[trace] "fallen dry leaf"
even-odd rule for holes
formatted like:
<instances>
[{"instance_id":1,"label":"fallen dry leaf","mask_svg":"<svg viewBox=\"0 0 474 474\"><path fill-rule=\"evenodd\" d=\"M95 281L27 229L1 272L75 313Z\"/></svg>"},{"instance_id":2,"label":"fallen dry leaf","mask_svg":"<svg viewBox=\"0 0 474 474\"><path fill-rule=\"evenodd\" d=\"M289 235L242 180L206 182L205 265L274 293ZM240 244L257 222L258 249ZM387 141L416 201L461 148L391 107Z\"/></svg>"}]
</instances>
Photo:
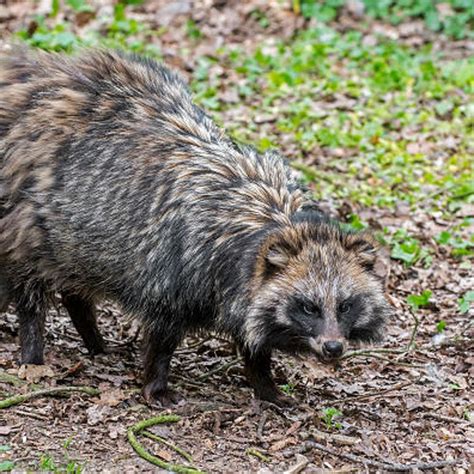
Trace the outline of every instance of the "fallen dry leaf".
<instances>
[{"instance_id":1,"label":"fallen dry leaf","mask_svg":"<svg viewBox=\"0 0 474 474\"><path fill-rule=\"evenodd\" d=\"M26 365L21 365L18 371L18 377L31 383L35 383L39 382L42 378L51 378L55 377L55 374L51 367L47 365L38 365L24 364Z\"/></svg>"}]
</instances>

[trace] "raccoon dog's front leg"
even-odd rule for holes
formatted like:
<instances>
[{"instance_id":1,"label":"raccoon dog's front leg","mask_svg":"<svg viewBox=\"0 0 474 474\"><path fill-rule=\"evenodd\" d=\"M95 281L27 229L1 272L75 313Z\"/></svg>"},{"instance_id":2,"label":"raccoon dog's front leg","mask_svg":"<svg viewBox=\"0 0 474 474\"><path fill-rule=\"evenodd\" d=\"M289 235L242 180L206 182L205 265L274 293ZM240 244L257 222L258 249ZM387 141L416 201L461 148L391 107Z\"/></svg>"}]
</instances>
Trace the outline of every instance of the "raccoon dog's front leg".
<instances>
[{"instance_id":1,"label":"raccoon dog's front leg","mask_svg":"<svg viewBox=\"0 0 474 474\"><path fill-rule=\"evenodd\" d=\"M169 328L164 329L161 325L159 328L150 328L146 333L144 342L145 346L144 369L144 382L143 395L150 404L157 400L164 406L175 403L181 398L177 392L173 391L168 388L168 377L170 361L174 352L181 340L181 334Z\"/></svg>"},{"instance_id":2,"label":"raccoon dog's front leg","mask_svg":"<svg viewBox=\"0 0 474 474\"><path fill-rule=\"evenodd\" d=\"M82 338L90 354L94 355L105 352L105 344L97 326L96 320L95 309L93 303L79 296L65 292L62 292L62 302L69 314L76 329Z\"/></svg>"},{"instance_id":3,"label":"raccoon dog's front leg","mask_svg":"<svg viewBox=\"0 0 474 474\"><path fill-rule=\"evenodd\" d=\"M242 352L244 357L245 373L248 381L253 388L257 398L271 402L281 406L287 406L293 404L293 399L283 394L276 385L273 379L271 371L271 351L263 351L253 354L244 349Z\"/></svg>"}]
</instances>

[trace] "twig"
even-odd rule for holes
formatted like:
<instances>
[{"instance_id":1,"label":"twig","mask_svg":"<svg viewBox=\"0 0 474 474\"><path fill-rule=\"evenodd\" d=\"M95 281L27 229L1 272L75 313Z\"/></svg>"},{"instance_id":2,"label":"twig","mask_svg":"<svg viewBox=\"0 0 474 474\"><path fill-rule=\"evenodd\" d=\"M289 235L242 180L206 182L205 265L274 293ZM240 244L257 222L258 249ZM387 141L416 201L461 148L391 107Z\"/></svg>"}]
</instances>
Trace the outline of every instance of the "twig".
<instances>
[{"instance_id":1,"label":"twig","mask_svg":"<svg viewBox=\"0 0 474 474\"><path fill-rule=\"evenodd\" d=\"M363 354L367 357L378 359L394 365L405 367L415 368L422 369L426 369L426 365L420 364L415 364L407 362L402 362L396 359L391 359L387 357L385 357L377 353L370 353L370 350L367 354ZM405 354L405 352L402 352L401 355Z\"/></svg>"},{"instance_id":2,"label":"twig","mask_svg":"<svg viewBox=\"0 0 474 474\"><path fill-rule=\"evenodd\" d=\"M155 434L145 430L142 431L143 435L166 446L179 454L187 460L188 462L193 463L193 459L192 459L191 455L181 448L175 445L163 438Z\"/></svg>"},{"instance_id":3,"label":"twig","mask_svg":"<svg viewBox=\"0 0 474 474\"><path fill-rule=\"evenodd\" d=\"M91 396L97 396L100 392L99 390L91 387L83 386L66 386L64 387L58 387L47 389L38 390L36 391L23 394L16 395L2 400L0 400L0 409L8 408L12 406L20 404L35 398L46 396L58 396L74 392L81 392Z\"/></svg>"},{"instance_id":4,"label":"twig","mask_svg":"<svg viewBox=\"0 0 474 474\"><path fill-rule=\"evenodd\" d=\"M208 338L202 339L195 342L187 346L181 348L175 351L175 354L183 354L194 351L194 349L202 345L211 339L210 338L209 336Z\"/></svg>"},{"instance_id":5,"label":"twig","mask_svg":"<svg viewBox=\"0 0 474 474\"><path fill-rule=\"evenodd\" d=\"M32 412L25 411L23 410L17 409L13 412L17 414L26 416L43 421L48 421L49 419L49 417Z\"/></svg>"},{"instance_id":6,"label":"twig","mask_svg":"<svg viewBox=\"0 0 474 474\"><path fill-rule=\"evenodd\" d=\"M406 348L405 353L407 353L411 351L415 346L415 340L420 322L420 319L418 318L413 310L410 310L410 314L414 320L414 324L411 335L410 340Z\"/></svg>"},{"instance_id":7,"label":"twig","mask_svg":"<svg viewBox=\"0 0 474 474\"><path fill-rule=\"evenodd\" d=\"M128 428L127 435L128 440L133 448L141 458L163 469L182 474L204 474L203 472L193 467L189 467L177 464L168 463L149 453L137 439L136 435L150 427L159 424L170 423L174 423L180 420L180 417L176 415L162 415L160 416L144 420Z\"/></svg>"},{"instance_id":8,"label":"twig","mask_svg":"<svg viewBox=\"0 0 474 474\"><path fill-rule=\"evenodd\" d=\"M387 394L387 393L398 390L407 386L414 384L414 381L404 381L406 382L401 382L382 390L376 392L372 392L360 395L355 396L351 396L339 399L331 400L330 403L337 403L353 401L360 400L364 400L364 399L378 396Z\"/></svg>"},{"instance_id":9,"label":"twig","mask_svg":"<svg viewBox=\"0 0 474 474\"><path fill-rule=\"evenodd\" d=\"M246 452L247 452L248 455L251 455L258 458L259 459L264 462L268 462L269 460L269 458L255 448L248 448Z\"/></svg>"},{"instance_id":10,"label":"twig","mask_svg":"<svg viewBox=\"0 0 474 474\"><path fill-rule=\"evenodd\" d=\"M378 348L374 349L364 349L352 351L347 353L340 358L341 360L350 358L358 356L368 356L377 357L373 354L396 354L401 357L406 355L414 349L415 345L414 344L418 330L420 319L415 315L414 311L410 310L410 314L414 320L414 324L411 332L410 339L406 347L403 349ZM408 365L413 366L412 363ZM398 361L396 363L400 364Z\"/></svg>"},{"instance_id":11,"label":"twig","mask_svg":"<svg viewBox=\"0 0 474 474\"><path fill-rule=\"evenodd\" d=\"M408 472L416 469L423 470L430 470L455 465L460 463L460 460L449 460L429 462L418 462L409 464L405 464L389 461L377 461L353 454L345 453L340 453L331 448L312 441L306 441L299 449L300 452L306 452L312 449L317 449L337 457L368 466L379 468L389 471L395 471Z\"/></svg>"},{"instance_id":12,"label":"twig","mask_svg":"<svg viewBox=\"0 0 474 474\"><path fill-rule=\"evenodd\" d=\"M261 442L263 442L263 431L265 426L266 420L267 422L268 415L267 411L264 411L259 421L257 429L257 439Z\"/></svg>"},{"instance_id":13,"label":"twig","mask_svg":"<svg viewBox=\"0 0 474 474\"><path fill-rule=\"evenodd\" d=\"M131 346L136 342L138 338L140 333L140 329L137 329L134 334L127 339L120 341L113 339L108 338L104 338L104 342L111 344L115 347L126 347Z\"/></svg>"},{"instance_id":14,"label":"twig","mask_svg":"<svg viewBox=\"0 0 474 474\"><path fill-rule=\"evenodd\" d=\"M190 380L186 377L182 375L178 374L173 374L173 379L178 379L177 386L186 385L199 389L206 386L206 384L201 382L193 381Z\"/></svg>"},{"instance_id":15,"label":"twig","mask_svg":"<svg viewBox=\"0 0 474 474\"><path fill-rule=\"evenodd\" d=\"M345 354L339 359L341 360L358 356L370 356L370 355L383 353L390 354L404 354L407 352L403 349L397 349L379 348L374 349L364 349L352 351Z\"/></svg>"},{"instance_id":16,"label":"twig","mask_svg":"<svg viewBox=\"0 0 474 474\"><path fill-rule=\"evenodd\" d=\"M352 446L360 442L359 438L352 437L335 433L326 433L321 431L313 430L312 429L311 434L316 440L321 441L332 441L336 443L341 445Z\"/></svg>"},{"instance_id":17,"label":"twig","mask_svg":"<svg viewBox=\"0 0 474 474\"><path fill-rule=\"evenodd\" d=\"M219 372L224 371L235 365L236 365L243 359L239 356L225 364L221 365L210 371L198 377L197 380L202 382L202 381L206 380L213 375Z\"/></svg>"},{"instance_id":18,"label":"twig","mask_svg":"<svg viewBox=\"0 0 474 474\"><path fill-rule=\"evenodd\" d=\"M283 474L298 474L304 470L309 463L311 461L301 454L297 454L296 456L297 462L296 464L290 467L286 470L285 470ZM331 470L332 474L333 473L338 471L335 471Z\"/></svg>"},{"instance_id":19,"label":"twig","mask_svg":"<svg viewBox=\"0 0 474 474\"><path fill-rule=\"evenodd\" d=\"M426 412L428 413L423 413L421 417L424 418L431 418L436 420L449 422L456 423L460 423L465 424L474 425L474 422L465 419L454 417L444 415L436 413L430 412Z\"/></svg>"}]
</instances>

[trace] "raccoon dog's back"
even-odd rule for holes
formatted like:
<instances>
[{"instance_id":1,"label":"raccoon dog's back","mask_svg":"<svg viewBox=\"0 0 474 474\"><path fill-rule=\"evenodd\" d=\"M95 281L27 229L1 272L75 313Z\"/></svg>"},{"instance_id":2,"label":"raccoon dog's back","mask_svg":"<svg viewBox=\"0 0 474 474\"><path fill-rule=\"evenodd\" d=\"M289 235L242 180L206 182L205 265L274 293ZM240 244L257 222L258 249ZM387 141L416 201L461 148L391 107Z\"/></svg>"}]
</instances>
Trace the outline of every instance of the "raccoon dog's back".
<instances>
[{"instance_id":1,"label":"raccoon dog's back","mask_svg":"<svg viewBox=\"0 0 474 474\"><path fill-rule=\"evenodd\" d=\"M128 289L139 285L141 292L155 294L158 279L161 293L178 288L191 290L206 275L217 284L228 277L228 270L215 265L220 253L233 249L237 260L269 222L285 222L301 203L301 196L281 158L270 152L261 157L253 149L236 147L191 100L187 88L177 75L156 62L113 52L90 52L75 58L20 50L1 58L0 71L0 130L3 192L9 196L7 214L0 222L1 251L21 266L22 259L35 260L35 268L22 268L30 277L44 278L59 286L81 287L84 292L97 292L118 296L123 304L137 305ZM208 298L219 293L217 288L206 288ZM226 267L233 256L226 253ZM235 241L241 241L236 251Z\"/></svg>"}]
</instances>

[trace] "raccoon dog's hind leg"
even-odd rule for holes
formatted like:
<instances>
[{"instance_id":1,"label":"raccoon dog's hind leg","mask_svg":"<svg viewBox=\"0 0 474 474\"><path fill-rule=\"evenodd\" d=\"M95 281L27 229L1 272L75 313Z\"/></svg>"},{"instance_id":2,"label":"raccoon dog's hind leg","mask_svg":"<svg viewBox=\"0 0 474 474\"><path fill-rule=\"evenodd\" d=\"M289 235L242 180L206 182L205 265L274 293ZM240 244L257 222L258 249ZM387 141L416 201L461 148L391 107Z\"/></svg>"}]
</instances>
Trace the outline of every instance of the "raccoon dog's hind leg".
<instances>
[{"instance_id":1,"label":"raccoon dog's hind leg","mask_svg":"<svg viewBox=\"0 0 474 474\"><path fill-rule=\"evenodd\" d=\"M19 330L21 353L21 364L31 364L42 365L44 362L44 329L45 319L48 307L48 301L46 292L44 286L40 283L33 285L20 285L15 288L15 300L20 329Z\"/></svg>"},{"instance_id":2,"label":"raccoon dog's hind leg","mask_svg":"<svg viewBox=\"0 0 474 474\"><path fill-rule=\"evenodd\" d=\"M10 283L8 279L4 275L0 275L0 313L5 312L7 308L13 297Z\"/></svg>"}]
</instances>

